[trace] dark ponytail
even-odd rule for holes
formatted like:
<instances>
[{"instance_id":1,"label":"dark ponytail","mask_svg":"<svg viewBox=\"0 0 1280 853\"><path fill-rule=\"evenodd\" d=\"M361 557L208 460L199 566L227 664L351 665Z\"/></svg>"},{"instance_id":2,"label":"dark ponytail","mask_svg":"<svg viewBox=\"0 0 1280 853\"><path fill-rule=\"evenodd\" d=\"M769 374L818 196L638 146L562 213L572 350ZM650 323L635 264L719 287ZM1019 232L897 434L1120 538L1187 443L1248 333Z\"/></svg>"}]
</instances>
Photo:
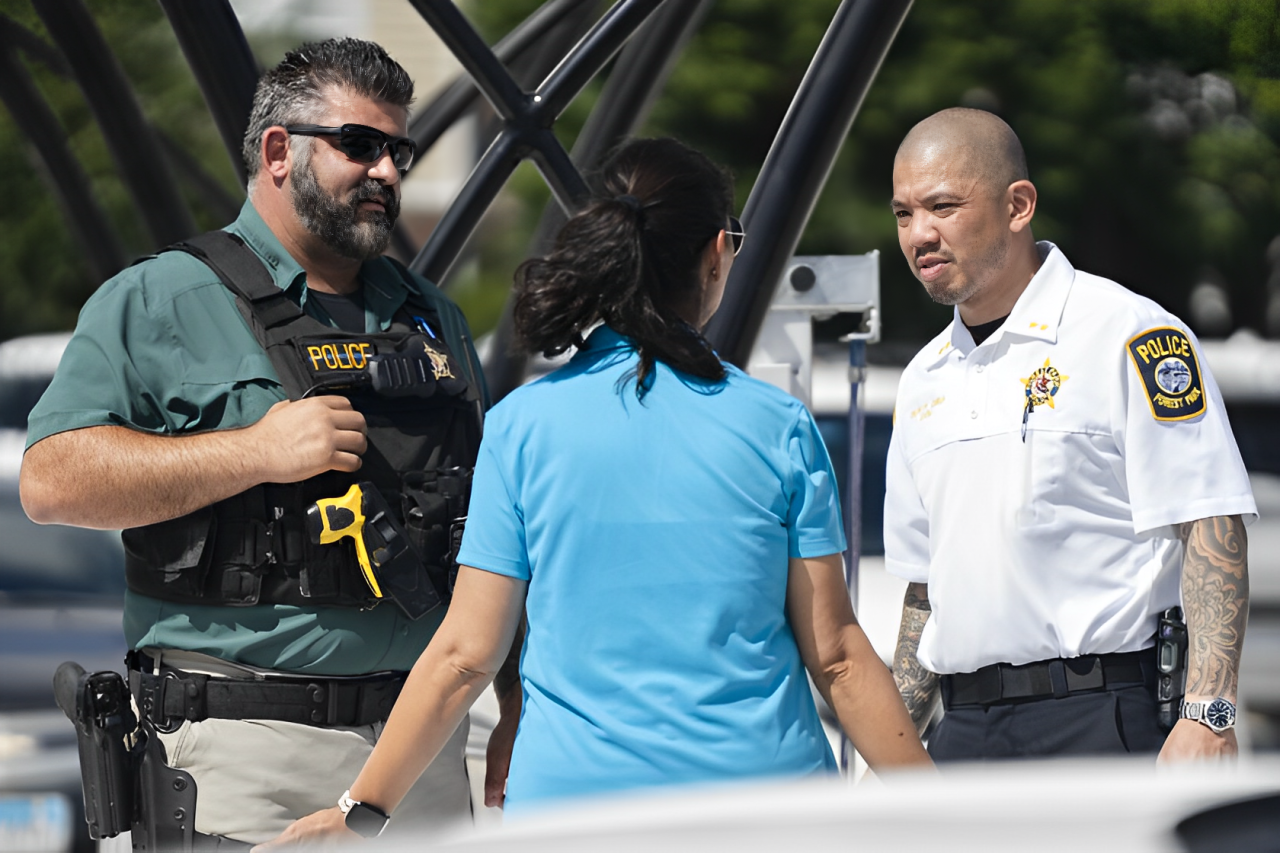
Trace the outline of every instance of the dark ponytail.
<instances>
[{"instance_id":1,"label":"dark ponytail","mask_svg":"<svg viewBox=\"0 0 1280 853\"><path fill-rule=\"evenodd\" d=\"M624 143L601 168L601 194L564 225L549 256L527 260L515 272L514 322L518 340L526 350L554 356L582 343L582 333L598 320L635 341L640 359L635 371L637 396L643 397L651 382L655 360L676 370L709 380L723 380L725 369L704 337L681 317L697 316L702 301L701 254L723 227L732 211L732 181L726 171L698 152L672 139L643 139Z\"/></svg>"}]
</instances>

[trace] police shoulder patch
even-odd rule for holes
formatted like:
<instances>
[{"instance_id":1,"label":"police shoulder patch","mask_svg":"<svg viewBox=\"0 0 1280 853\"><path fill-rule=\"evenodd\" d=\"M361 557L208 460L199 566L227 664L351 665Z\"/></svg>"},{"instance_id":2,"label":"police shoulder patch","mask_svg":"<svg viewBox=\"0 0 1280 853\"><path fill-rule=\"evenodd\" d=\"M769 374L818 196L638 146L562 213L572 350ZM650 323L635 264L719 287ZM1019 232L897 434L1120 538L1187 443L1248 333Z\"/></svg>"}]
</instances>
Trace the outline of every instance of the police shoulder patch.
<instances>
[{"instance_id":1,"label":"police shoulder patch","mask_svg":"<svg viewBox=\"0 0 1280 853\"><path fill-rule=\"evenodd\" d=\"M1150 409L1155 419L1161 421L1179 421L1191 419L1203 414L1206 408L1205 393L1197 356L1186 333L1174 327L1159 327L1145 331L1131 339L1127 346L1129 356L1142 381Z\"/></svg>"}]
</instances>

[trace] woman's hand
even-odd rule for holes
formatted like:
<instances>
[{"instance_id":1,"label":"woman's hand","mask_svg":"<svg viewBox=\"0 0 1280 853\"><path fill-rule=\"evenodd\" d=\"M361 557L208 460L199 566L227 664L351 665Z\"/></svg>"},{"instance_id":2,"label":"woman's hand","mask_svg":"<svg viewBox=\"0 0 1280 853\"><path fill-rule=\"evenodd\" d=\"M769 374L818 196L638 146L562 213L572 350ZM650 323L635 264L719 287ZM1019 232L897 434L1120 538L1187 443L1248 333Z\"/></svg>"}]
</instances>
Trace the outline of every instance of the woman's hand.
<instances>
[{"instance_id":1,"label":"woman's hand","mask_svg":"<svg viewBox=\"0 0 1280 853\"><path fill-rule=\"evenodd\" d=\"M515 714L501 714L489 740L486 753L486 770L484 798L484 805L491 808L504 806L506 783L510 765L510 760L519 722L519 712Z\"/></svg>"},{"instance_id":2,"label":"woman's hand","mask_svg":"<svg viewBox=\"0 0 1280 853\"><path fill-rule=\"evenodd\" d=\"M338 807L334 807L313 813L294 822L278 837L252 848L250 853L265 853L299 847L315 850L328 850L345 849L354 841L362 840L360 836L346 827L345 816Z\"/></svg>"}]
</instances>

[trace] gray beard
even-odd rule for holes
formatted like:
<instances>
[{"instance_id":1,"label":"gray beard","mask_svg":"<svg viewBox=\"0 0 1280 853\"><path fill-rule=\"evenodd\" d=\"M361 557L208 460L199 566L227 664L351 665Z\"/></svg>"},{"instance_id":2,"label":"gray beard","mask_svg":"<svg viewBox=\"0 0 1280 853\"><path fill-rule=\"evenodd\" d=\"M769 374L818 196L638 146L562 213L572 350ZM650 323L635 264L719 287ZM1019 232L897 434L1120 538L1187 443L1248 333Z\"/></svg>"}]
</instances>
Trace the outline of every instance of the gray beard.
<instances>
[{"instance_id":1,"label":"gray beard","mask_svg":"<svg viewBox=\"0 0 1280 853\"><path fill-rule=\"evenodd\" d=\"M399 214L399 200L390 189L371 179L364 181L351 192L349 200L344 201L322 189L319 184L309 161L294 170L291 183L291 197L294 209L304 227L341 256L358 261L370 260L381 255L389 245L393 226ZM384 204L385 211L360 210L359 203L373 199Z\"/></svg>"}]
</instances>

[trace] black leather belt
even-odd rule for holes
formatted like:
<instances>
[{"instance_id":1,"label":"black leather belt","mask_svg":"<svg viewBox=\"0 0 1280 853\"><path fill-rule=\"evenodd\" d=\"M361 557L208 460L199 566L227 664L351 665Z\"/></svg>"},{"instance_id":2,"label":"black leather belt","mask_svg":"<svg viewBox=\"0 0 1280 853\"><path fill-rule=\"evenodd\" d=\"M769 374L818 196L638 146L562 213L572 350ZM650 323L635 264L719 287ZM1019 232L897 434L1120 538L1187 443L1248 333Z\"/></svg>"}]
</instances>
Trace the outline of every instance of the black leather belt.
<instances>
[{"instance_id":1,"label":"black leather belt","mask_svg":"<svg viewBox=\"0 0 1280 853\"><path fill-rule=\"evenodd\" d=\"M1058 698L1081 693L1101 692L1122 685L1146 684L1154 675L1152 653L1149 649L1145 651L1084 656L1067 659L1055 659L1019 665L1000 663L989 665L974 672L943 675L941 679L944 705L947 709L955 707L1007 704L1053 697Z\"/></svg>"},{"instance_id":2,"label":"black leather belt","mask_svg":"<svg viewBox=\"0 0 1280 853\"><path fill-rule=\"evenodd\" d=\"M154 674L145 655L134 653L130 655L130 686L141 713L161 732L174 731L184 720L193 722L208 719L263 719L322 726L362 726L386 720L404 684L405 674L391 672L355 677L309 678L305 676L268 676L261 680L222 678L187 672L162 665L160 674Z\"/></svg>"}]
</instances>

